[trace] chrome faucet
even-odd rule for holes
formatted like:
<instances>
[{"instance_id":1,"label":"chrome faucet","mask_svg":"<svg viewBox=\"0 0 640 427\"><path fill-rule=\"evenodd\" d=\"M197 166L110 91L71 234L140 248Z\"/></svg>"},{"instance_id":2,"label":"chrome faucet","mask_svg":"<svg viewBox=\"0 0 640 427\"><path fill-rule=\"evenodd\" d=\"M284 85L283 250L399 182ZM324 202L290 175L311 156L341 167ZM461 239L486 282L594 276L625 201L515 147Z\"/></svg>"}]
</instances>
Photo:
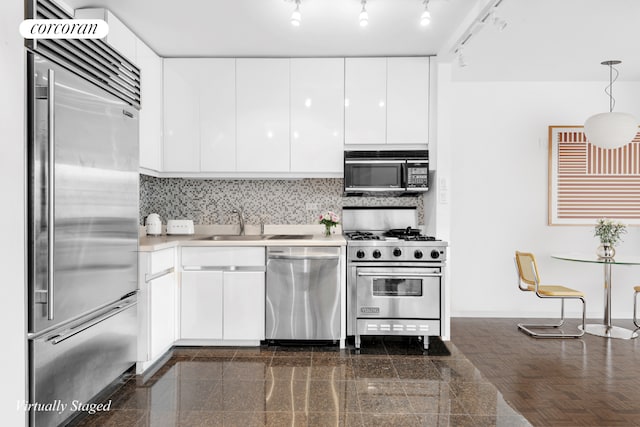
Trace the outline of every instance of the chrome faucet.
<instances>
[{"instance_id":1,"label":"chrome faucet","mask_svg":"<svg viewBox=\"0 0 640 427\"><path fill-rule=\"evenodd\" d=\"M239 235L244 235L245 233L245 219L243 210L243 206L233 210L232 213L234 213L238 214L240 231L239 230Z\"/></svg>"}]
</instances>

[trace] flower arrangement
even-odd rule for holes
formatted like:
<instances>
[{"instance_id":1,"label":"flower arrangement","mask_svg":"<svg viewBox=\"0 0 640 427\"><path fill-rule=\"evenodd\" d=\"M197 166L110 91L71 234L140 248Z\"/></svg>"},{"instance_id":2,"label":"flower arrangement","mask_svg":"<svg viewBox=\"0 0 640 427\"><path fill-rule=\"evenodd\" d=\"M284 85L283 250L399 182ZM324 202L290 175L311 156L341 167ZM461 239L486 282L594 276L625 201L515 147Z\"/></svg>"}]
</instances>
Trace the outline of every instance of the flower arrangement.
<instances>
[{"instance_id":1,"label":"flower arrangement","mask_svg":"<svg viewBox=\"0 0 640 427\"><path fill-rule=\"evenodd\" d=\"M599 237L601 244L603 245L616 246L621 240L621 234L626 233L626 225L620 222L605 218L601 218L596 223L594 236Z\"/></svg>"},{"instance_id":2,"label":"flower arrangement","mask_svg":"<svg viewBox=\"0 0 640 427\"><path fill-rule=\"evenodd\" d=\"M325 236L329 236L331 233L331 228L336 226L339 222L340 218L337 214L331 211L327 211L319 216L319 223L325 225Z\"/></svg>"}]
</instances>

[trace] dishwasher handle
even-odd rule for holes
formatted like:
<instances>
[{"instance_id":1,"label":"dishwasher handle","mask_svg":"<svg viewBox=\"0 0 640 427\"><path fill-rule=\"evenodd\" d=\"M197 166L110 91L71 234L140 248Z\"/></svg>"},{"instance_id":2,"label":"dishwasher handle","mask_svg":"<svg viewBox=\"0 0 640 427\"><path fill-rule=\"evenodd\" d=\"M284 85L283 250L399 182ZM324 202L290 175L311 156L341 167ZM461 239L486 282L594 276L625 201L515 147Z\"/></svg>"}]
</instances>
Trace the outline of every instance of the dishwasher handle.
<instances>
[{"instance_id":1,"label":"dishwasher handle","mask_svg":"<svg viewBox=\"0 0 640 427\"><path fill-rule=\"evenodd\" d=\"M340 256L334 255L279 255L269 254L267 259L272 259L295 260L338 260Z\"/></svg>"}]
</instances>

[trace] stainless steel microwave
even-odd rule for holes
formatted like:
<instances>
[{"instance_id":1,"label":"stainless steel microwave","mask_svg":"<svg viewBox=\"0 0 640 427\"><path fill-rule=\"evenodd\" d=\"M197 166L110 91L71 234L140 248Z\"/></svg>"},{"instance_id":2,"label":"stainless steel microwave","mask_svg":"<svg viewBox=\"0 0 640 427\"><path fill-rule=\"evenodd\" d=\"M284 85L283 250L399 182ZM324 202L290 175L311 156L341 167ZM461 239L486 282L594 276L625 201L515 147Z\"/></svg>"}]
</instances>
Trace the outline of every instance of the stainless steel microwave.
<instances>
[{"instance_id":1,"label":"stainless steel microwave","mask_svg":"<svg viewBox=\"0 0 640 427\"><path fill-rule=\"evenodd\" d=\"M409 192L423 192L429 189L429 163L427 150L417 150L407 151L344 151L344 190L346 195L389 193L399 195Z\"/></svg>"}]
</instances>

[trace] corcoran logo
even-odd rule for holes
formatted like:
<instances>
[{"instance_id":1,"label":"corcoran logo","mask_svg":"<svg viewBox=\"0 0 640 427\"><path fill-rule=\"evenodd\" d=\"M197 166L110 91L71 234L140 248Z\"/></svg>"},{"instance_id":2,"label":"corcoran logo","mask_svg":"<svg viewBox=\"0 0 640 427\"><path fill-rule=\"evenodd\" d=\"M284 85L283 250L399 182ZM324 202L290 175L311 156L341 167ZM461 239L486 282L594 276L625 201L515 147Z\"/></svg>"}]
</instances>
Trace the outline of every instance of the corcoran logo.
<instances>
[{"instance_id":1,"label":"corcoran logo","mask_svg":"<svg viewBox=\"0 0 640 427\"><path fill-rule=\"evenodd\" d=\"M366 314L379 314L380 312L380 308L378 307L361 307L360 309L361 313Z\"/></svg>"},{"instance_id":2,"label":"corcoran logo","mask_svg":"<svg viewBox=\"0 0 640 427\"><path fill-rule=\"evenodd\" d=\"M22 22L19 27L20 34L27 39L90 39L103 38L109 33L109 28L106 21L99 19L29 19Z\"/></svg>"}]
</instances>

